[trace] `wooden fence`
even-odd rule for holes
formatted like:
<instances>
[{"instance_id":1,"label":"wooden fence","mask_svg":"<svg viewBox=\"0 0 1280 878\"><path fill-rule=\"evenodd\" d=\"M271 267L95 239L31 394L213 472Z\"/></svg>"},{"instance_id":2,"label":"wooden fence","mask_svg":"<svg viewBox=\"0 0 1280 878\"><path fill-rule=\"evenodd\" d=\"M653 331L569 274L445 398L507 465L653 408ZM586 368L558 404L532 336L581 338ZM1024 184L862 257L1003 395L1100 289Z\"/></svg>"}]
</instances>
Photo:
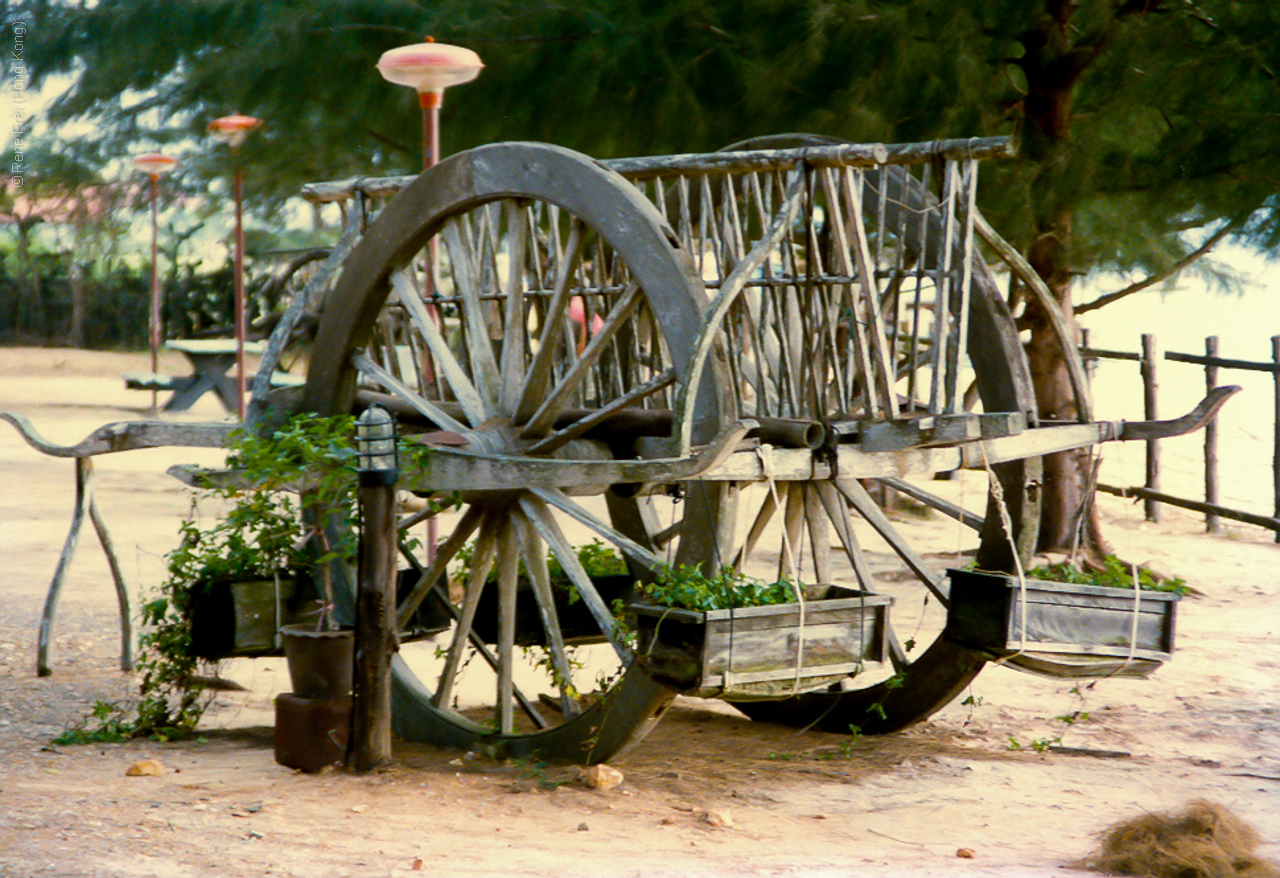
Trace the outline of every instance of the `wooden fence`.
<instances>
[{"instance_id":1,"label":"wooden fence","mask_svg":"<svg viewBox=\"0 0 1280 878\"><path fill-rule=\"evenodd\" d=\"M1276 531L1276 541L1280 543L1280 336L1272 336L1272 360L1268 363L1218 357L1218 337L1206 337L1204 354L1168 352L1161 354L1155 336L1143 334L1141 352L1126 352L1090 348L1086 329L1080 353L1091 372L1099 359L1138 361L1143 384L1144 418L1150 420L1158 419L1158 364L1162 360L1199 365L1204 371L1206 393L1218 386L1221 372L1233 370L1271 373L1274 383L1274 428L1272 436L1272 477L1274 496L1273 515L1265 515L1226 507L1219 503L1218 424L1212 421L1204 430L1204 499L1200 500L1173 496L1160 490L1160 440L1146 441L1145 484L1140 487L1123 487L1101 484L1096 487L1104 492L1143 500L1145 517L1151 521L1159 521L1161 503L1204 513L1208 533L1219 533L1221 519L1230 519Z\"/></svg>"}]
</instances>

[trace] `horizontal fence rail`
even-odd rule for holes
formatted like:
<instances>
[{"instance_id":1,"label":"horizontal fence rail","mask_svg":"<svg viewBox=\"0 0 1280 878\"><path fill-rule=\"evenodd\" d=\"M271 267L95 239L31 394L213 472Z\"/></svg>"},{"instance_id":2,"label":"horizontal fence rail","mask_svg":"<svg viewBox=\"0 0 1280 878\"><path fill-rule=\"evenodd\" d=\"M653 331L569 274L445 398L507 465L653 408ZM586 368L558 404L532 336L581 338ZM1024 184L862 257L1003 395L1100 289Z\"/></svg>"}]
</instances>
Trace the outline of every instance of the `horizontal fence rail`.
<instances>
[{"instance_id":1,"label":"horizontal fence rail","mask_svg":"<svg viewBox=\"0 0 1280 878\"><path fill-rule=\"evenodd\" d=\"M1263 373L1273 375L1274 393L1271 470L1274 502L1273 513L1269 515L1229 507L1218 502L1219 465L1218 448L1219 429L1216 422L1210 422L1204 433L1204 496L1202 500L1175 496L1160 490L1160 440L1147 441L1145 462L1146 476L1145 485L1129 487L1099 484L1098 490L1120 496L1142 499L1147 520L1158 521L1161 503L1205 514L1207 532L1216 533L1220 531L1220 519L1232 520L1272 530L1280 543L1280 336L1271 337L1272 361L1253 361L1219 356L1217 336L1206 337L1204 354L1161 352L1154 335L1143 334L1141 352L1107 350L1089 346L1087 330L1079 353L1091 370L1099 359L1139 362L1143 385L1144 417L1152 421L1157 418L1158 364L1161 360L1198 366L1204 370L1206 392L1218 386L1221 370Z\"/></svg>"}]
</instances>

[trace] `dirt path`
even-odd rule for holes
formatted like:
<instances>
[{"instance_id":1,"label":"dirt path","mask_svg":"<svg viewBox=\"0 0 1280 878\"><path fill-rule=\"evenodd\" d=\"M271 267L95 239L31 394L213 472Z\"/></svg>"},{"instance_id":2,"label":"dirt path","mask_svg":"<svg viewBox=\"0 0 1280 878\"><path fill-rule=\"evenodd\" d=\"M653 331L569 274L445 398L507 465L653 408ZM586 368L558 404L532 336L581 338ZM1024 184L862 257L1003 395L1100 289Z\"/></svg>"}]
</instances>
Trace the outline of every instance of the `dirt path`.
<instances>
[{"instance_id":1,"label":"dirt path","mask_svg":"<svg viewBox=\"0 0 1280 878\"><path fill-rule=\"evenodd\" d=\"M753 724L722 703L681 699L638 750L617 764L627 781L609 793L588 790L565 768L465 761L455 752L398 744L394 769L369 776L293 773L272 759L270 696L281 689L282 660L240 660L228 671L252 691L223 697L199 741L53 748L49 740L99 701L128 699L136 683L118 669L119 632L113 591L91 528L82 536L57 619L53 677L34 676L37 621L71 513L72 462L42 456L0 424L0 552L5 600L0 636L0 876L460 875L481 876L1049 875L1092 849L1096 832L1115 820L1208 797L1227 805L1264 835L1263 855L1280 861L1280 583L1277 548L1256 529L1222 539L1202 536L1195 521L1175 516L1158 529L1137 523L1137 510L1115 500L1104 506L1108 534L1124 557L1158 560L1205 594L1179 609L1178 654L1149 681L1105 680L1074 695L1071 685L989 666L971 689L972 704L955 703L929 722L891 737L857 739ZM73 443L103 423L143 416L148 394L125 390L119 375L144 368L144 356L0 349L0 409L25 413L53 441ZM132 586L157 582L188 500L183 487L162 473L171 462L217 462L213 453L163 450L98 458L99 497ZM125 777L126 766L143 756L159 759L168 769L162 777ZM1036 753L1029 744L1063 735L1062 744L1093 754ZM222 418L217 402L207 397L190 417ZM1090 716L1069 729L1052 718L1076 711Z\"/></svg>"}]
</instances>

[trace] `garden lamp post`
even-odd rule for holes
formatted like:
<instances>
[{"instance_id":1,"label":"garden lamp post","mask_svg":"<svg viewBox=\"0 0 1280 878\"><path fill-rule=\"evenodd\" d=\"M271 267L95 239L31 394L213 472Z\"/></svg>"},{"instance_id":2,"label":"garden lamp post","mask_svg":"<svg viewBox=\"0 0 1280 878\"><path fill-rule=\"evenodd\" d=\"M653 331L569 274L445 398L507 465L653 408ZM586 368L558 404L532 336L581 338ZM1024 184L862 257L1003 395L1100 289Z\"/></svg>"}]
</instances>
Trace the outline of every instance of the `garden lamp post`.
<instances>
[{"instance_id":1,"label":"garden lamp post","mask_svg":"<svg viewBox=\"0 0 1280 878\"><path fill-rule=\"evenodd\" d=\"M422 115L422 164L425 171L435 165L439 158L439 113L445 88L472 81L484 66L476 52L462 47L436 43L429 35L424 42L404 46L384 52L377 65L380 74L389 82L414 88L417 92ZM427 520L427 562L434 558L436 543L436 523L434 517ZM425 292L429 298L432 292L435 238L429 244L430 263L425 273ZM424 378L429 383L432 379L428 360ZM435 307L429 306L428 313L436 318Z\"/></svg>"},{"instance_id":2,"label":"garden lamp post","mask_svg":"<svg viewBox=\"0 0 1280 878\"><path fill-rule=\"evenodd\" d=\"M161 334L161 291L158 273L158 185L160 176L173 170L176 165L176 159L159 153L150 153L136 157L133 164L136 169L148 175L150 184L151 218L151 281L149 321L150 369L153 376L158 373L158 352ZM157 407L157 393L152 390L152 410Z\"/></svg>"},{"instance_id":3,"label":"garden lamp post","mask_svg":"<svg viewBox=\"0 0 1280 878\"><path fill-rule=\"evenodd\" d=\"M356 771L369 771L391 761L391 711L390 660L396 648L396 550L395 495L399 472L396 420L383 406L372 405L362 413L355 423L356 467L359 480L359 528L360 538L356 612L354 688L349 763Z\"/></svg>"},{"instance_id":4,"label":"garden lamp post","mask_svg":"<svg viewBox=\"0 0 1280 878\"><path fill-rule=\"evenodd\" d=\"M237 415L242 421L245 416L246 379L244 357L244 348L247 331L245 296L243 278L244 243L242 215L243 187L243 174L238 155L238 150L250 132L263 124L260 119L240 114L234 114L216 119L209 123L208 130L213 137L229 146L233 155L234 174L233 183L235 238L234 269L235 333L237 345L236 363Z\"/></svg>"},{"instance_id":5,"label":"garden lamp post","mask_svg":"<svg viewBox=\"0 0 1280 878\"><path fill-rule=\"evenodd\" d=\"M436 43L428 36L426 41L389 50L380 57L377 67L381 75L390 82L415 88L418 94L422 115L423 140L422 147L424 169L431 167L439 160L439 114L445 88L474 80L484 65L474 51L456 46Z\"/></svg>"}]
</instances>

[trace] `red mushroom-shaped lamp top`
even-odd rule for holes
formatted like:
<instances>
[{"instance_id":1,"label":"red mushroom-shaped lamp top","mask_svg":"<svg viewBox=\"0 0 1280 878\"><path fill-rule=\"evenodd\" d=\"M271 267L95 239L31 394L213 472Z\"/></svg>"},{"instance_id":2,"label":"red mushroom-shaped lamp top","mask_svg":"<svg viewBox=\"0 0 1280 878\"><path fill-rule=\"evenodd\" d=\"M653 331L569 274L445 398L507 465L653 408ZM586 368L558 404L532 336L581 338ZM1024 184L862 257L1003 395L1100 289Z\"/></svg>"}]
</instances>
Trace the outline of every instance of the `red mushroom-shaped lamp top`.
<instances>
[{"instance_id":1,"label":"red mushroom-shaped lamp top","mask_svg":"<svg viewBox=\"0 0 1280 878\"><path fill-rule=\"evenodd\" d=\"M439 106L445 88L473 80L484 66L474 51L465 48L427 41L389 50L382 55L377 65L380 74L389 82L416 88L423 106Z\"/></svg>"},{"instance_id":2,"label":"red mushroom-shaped lamp top","mask_svg":"<svg viewBox=\"0 0 1280 878\"><path fill-rule=\"evenodd\" d=\"M172 171L176 165L176 159L159 153L150 153L137 156L133 163L136 169L153 177Z\"/></svg>"},{"instance_id":3,"label":"red mushroom-shaped lamp top","mask_svg":"<svg viewBox=\"0 0 1280 878\"><path fill-rule=\"evenodd\" d=\"M215 119L209 123L208 130L213 137L234 148L242 144L250 131L262 126L262 120L237 113Z\"/></svg>"}]
</instances>

